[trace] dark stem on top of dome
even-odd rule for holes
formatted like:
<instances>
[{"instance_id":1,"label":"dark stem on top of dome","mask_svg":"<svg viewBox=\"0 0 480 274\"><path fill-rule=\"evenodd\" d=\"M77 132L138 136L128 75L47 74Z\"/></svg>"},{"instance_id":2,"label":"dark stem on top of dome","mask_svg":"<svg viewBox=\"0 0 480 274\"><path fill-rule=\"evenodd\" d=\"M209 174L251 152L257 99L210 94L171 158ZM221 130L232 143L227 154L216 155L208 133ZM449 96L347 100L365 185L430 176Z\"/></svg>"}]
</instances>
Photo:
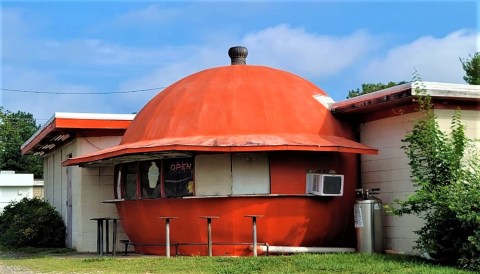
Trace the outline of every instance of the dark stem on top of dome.
<instances>
[{"instance_id":1,"label":"dark stem on top of dome","mask_svg":"<svg viewBox=\"0 0 480 274\"><path fill-rule=\"evenodd\" d=\"M234 46L236 47L231 47L228 51L229 56L231 59L231 65L246 65L246 58L248 54L248 51L246 47L238 46Z\"/></svg>"}]
</instances>

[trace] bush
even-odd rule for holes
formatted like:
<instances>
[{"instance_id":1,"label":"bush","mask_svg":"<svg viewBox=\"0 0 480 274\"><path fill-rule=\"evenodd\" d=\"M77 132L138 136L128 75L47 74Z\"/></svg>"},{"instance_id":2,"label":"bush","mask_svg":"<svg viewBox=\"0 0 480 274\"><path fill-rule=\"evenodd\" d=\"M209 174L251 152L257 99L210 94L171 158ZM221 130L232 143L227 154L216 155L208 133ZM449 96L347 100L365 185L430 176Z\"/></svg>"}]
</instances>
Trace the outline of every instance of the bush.
<instances>
[{"instance_id":1,"label":"bush","mask_svg":"<svg viewBox=\"0 0 480 274\"><path fill-rule=\"evenodd\" d=\"M413 129L404 139L404 149L409 158L409 163L412 173L412 180L417 188L414 193L402 201L396 200L398 208L390 208L392 213L399 215L406 214L417 214L425 220L425 224L420 230L415 232L420 236L417 242L417 248L439 261L475 270L480 270L480 159L475 141L465 136L465 127L461 122L459 111L452 119L451 132L448 134L440 130L428 96L419 96L420 109L424 113L424 118L415 122Z\"/></svg>"},{"instance_id":2,"label":"bush","mask_svg":"<svg viewBox=\"0 0 480 274\"><path fill-rule=\"evenodd\" d=\"M30 199L24 198L17 202L13 202L6 206L3 212L0 216L0 245L10 248L29 247L65 247L65 225L59 213L48 203L42 199L36 198Z\"/></svg>"}]
</instances>

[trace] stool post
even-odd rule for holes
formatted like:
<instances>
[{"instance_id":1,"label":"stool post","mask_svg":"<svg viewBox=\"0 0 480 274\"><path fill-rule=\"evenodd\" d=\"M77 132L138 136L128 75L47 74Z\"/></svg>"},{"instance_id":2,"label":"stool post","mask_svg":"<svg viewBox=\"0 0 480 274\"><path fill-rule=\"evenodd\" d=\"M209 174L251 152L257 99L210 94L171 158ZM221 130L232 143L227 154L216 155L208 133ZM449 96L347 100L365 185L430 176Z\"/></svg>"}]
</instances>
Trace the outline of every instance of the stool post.
<instances>
[{"instance_id":1,"label":"stool post","mask_svg":"<svg viewBox=\"0 0 480 274\"><path fill-rule=\"evenodd\" d=\"M211 230L211 218L207 218L207 230L208 246L208 256L211 257L212 257L213 253L212 247Z\"/></svg>"},{"instance_id":2,"label":"stool post","mask_svg":"<svg viewBox=\"0 0 480 274\"><path fill-rule=\"evenodd\" d=\"M252 226L253 244L253 256L256 257L257 257L258 253L257 248L257 224L256 226L257 217L263 217L263 215L247 215L243 217L248 217L252 218Z\"/></svg>"},{"instance_id":3,"label":"stool post","mask_svg":"<svg viewBox=\"0 0 480 274\"><path fill-rule=\"evenodd\" d=\"M100 238L99 237L99 241L100 255L102 255L102 257L104 252L103 247L103 219L99 219L98 221L99 225L99 229L98 233Z\"/></svg>"},{"instance_id":4,"label":"stool post","mask_svg":"<svg viewBox=\"0 0 480 274\"><path fill-rule=\"evenodd\" d=\"M105 228L106 244L106 252L108 255L109 251L109 218L105 218L105 223L106 227Z\"/></svg>"},{"instance_id":5,"label":"stool post","mask_svg":"<svg viewBox=\"0 0 480 274\"><path fill-rule=\"evenodd\" d=\"M212 219L216 218L220 218L217 216L200 216L200 218L204 218L207 219L207 231L208 249L208 256L211 257L213 256L213 246L211 232L211 223Z\"/></svg>"},{"instance_id":6,"label":"stool post","mask_svg":"<svg viewBox=\"0 0 480 274\"><path fill-rule=\"evenodd\" d=\"M253 226L253 245L254 257L257 257L257 238L256 221L256 217L254 217L252 218Z\"/></svg>"},{"instance_id":7,"label":"stool post","mask_svg":"<svg viewBox=\"0 0 480 274\"><path fill-rule=\"evenodd\" d=\"M103 221L106 220L108 222L108 218L92 218L89 220L93 220L97 222L97 253L101 255L105 254L104 253L103 248L104 244L103 239ZM107 234L108 232L108 223L107 224ZM107 244L107 253L108 251L108 242ZM107 239L108 241L108 237L107 235Z\"/></svg>"},{"instance_id":8,"label":"stool post","mask_svg":"<svg viewBox=\"0 0 480 274\"><path fill-rule=\"evenodd\" d=\"M177 217L165 216L163 216L158 218L165 219L165 239L166 257L169 258L170 258L170 219L176 219Z\"/></svg>"},{"instance_id":9,"label":"stool post","mask_svg":"<svg viewBox=\"0 0 480 274\"><path fill-rule=\"evenodd\" d=\"M117 242L117 219L113 219L113 236L112 234L113 239L112 248L113 248L112 252L112 256L116 256Z\"/></svg>"},{"instance_id":10,"label":"stool post","mask_svg":"<svg viewBox=\"0 0 480 274\"><path fill-rule=\"evenodd\" d=\"M165 221L165 227L166 235L165 233L166 241L166 257L169 258L170 258L170 229L169 225L170 221L169 218L166 218Z\"/></svg>"},{"instance_id":11,"label":"stool post","mask_svg":"<svg viewBox=\"0 0 480 274\"><path fill-rule=\"evenodd\" d=\"M100 243L101 239L100 234L100 220L96 220L97 224L97 253L100 254Z\"/></svg>"}]
</instances>

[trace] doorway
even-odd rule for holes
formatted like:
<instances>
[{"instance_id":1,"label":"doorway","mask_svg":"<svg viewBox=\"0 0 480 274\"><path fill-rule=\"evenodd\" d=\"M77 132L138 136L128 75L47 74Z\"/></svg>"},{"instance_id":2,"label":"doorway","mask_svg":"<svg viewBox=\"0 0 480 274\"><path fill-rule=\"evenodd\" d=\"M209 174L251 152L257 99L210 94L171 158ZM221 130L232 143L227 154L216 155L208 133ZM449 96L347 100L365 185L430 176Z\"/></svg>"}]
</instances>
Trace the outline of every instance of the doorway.
<instances>
[{"instance_id":1,"label":"doorway","mask_svg":"<svg viewBox=\"0 0 480 274\"><path fill-rule=\"evenodd\" d=\"M73 248L72 229L73 218L72 213L73 212L72 207L72 168L71 166L67 166L66 170L67 174L67 196L66 205L67 209L66 228L67 229L66 234L66 244L67 248ZM72 154L68 154L67 156L68 158L72 158Z\"/></svg>"}]
</instances>

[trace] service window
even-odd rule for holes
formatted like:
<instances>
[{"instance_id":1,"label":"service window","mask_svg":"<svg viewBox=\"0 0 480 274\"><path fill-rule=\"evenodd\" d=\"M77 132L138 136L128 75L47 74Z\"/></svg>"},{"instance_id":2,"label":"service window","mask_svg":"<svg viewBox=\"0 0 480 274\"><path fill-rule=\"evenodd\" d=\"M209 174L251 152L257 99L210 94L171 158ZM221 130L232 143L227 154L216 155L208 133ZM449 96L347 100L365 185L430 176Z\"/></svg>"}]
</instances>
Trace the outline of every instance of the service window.
<instances>
[{"instance_id":1,"label":"service window","mask_svg":"<svg viewBox=\"0 0 480 274\"><path fill-rule=\"evenodd\" d=\"M264 153L236 153L232 155L232 176L233 180L232 193L240 195L247 194L270 194L270 180L268 155Z\"/></svg>"},{"instance_id":2,"label":"service window","mask_svg":"<svg viewBox=\"0 0 480 274\"><path fill-rule=\"evenodd\" d=\"M144 199L160 198L161 182L161 161L147 161L140 163L140 177L142 196L143 200Z\"/></svg>"},{"instance_id":3,"label":"service window","mask_svg":"<svg viewBox=\"0 0 480 274\"><path fill-rule=\"evenodd\" d=\"M130 200L136 199L136 195L137 185L136 183L137 179L137 163L129 163L123 165L123 173L124 179L123 177L124 185L124 191L125 199Z\"/></svg>"},{"instance_id":4,"label":"service window","mask_svg":"<svg viewBox=\"0 0 480 274\"><path fill-rule=\"evenodd\" d=\"M232 179L231 154L210 154L208 155L199 155L195 156L194 166L195 182L195 196L201 196L230 195L232 194Z\"/></svg>"},{"instance_id":5,"label":"service window","mask_svg":"<svg viewBox=\"0 0 480 274\"><path fill-rule=\"evenodd\" d=\"M164 167L164 188L166 197L174 197L193 196L194 191L193 172L193 158L183 158L181 159L166 159L163 161Z\"/></svg>"}]
</instances>

